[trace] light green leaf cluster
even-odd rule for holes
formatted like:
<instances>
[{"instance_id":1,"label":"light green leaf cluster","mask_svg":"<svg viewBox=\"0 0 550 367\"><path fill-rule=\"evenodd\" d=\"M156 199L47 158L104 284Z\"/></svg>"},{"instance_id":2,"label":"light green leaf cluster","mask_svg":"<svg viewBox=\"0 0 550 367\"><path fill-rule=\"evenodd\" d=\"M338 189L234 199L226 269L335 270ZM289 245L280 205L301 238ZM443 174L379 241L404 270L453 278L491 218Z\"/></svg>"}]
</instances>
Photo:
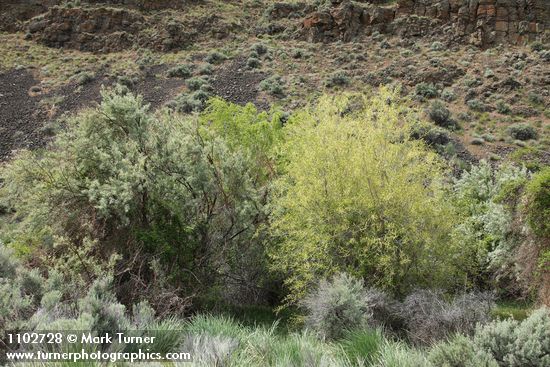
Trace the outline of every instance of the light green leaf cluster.
<instances>
[{"instance_id":1,"label":"light green leaf cluster","mask_svg":"<svg viewBox=\"0 0 550 367\"><path fill-rule=\"evenodd\" d=\"M416 116L400 99L398 90L382 88L375 96L358 96L322 97L317 105L293 115L286 129L286 144L283 149L285 163L283 176L277 183L277 194L274 202L273 229L280 242L271 252L275 268L285 274L290 293L289 301L294 302L302 298L306 289L320 277L343 271L365 278L368 282L400 292L415 284L428 283L438 285L444 272L450 277L456 276L445 264L455 251L449 237L453 223L452 209L444 198L442 188L445 167L442 162L419 141L410 138L411 126L416 122Z\"/></svg>"}]
</instances>

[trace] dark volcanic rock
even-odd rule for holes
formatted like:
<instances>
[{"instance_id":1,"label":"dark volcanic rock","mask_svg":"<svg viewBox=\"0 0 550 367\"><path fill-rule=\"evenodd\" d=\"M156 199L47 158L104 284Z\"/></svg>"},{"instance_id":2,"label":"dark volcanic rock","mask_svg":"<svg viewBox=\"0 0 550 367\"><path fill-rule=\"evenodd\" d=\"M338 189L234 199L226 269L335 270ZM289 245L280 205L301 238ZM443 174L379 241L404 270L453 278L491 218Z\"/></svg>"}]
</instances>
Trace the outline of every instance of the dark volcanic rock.
<instances>
[{"instance_id":1,"label":"dark volcanic rock","mask_svg":"<svg viewBox=\"0 0 550 367\"><path fill-rule=\"evenodd\" d=\"M544 32L550 25L550 4L548 0L398 0L397 17L409 17L413 15L431 18L436 18L446 23L451 23L454 37L461 37L478 46L485 46L506 41L515 44L522 44L545 36Z\"/></svg>"},{"instance_id":2,"label":"dark volcanic rock","mask_svg":"<svg viewBox=\"0 0 550 367\"><path fill-rule=\"evenodd\" d=\"M20 21L23 22L47 11L50 6L56 5L61 1L55 0L0 0L0 31L8 31L12 32L18 30Z\"/></svg>"},{"instance_id":3,"label":"dark volcanic rock","mask_svg":"<svg viewBox=\"0 0 550 367\"><path fill-rule=\"evenodd\" d=\"M360 4L346 0L334 0L331 7L313 12L305 17L301 23L302 29L301 34L311 41L333 41L338 40L349 41L363 33L368 34L375 30L399 35L406 38L412 36L429 36L437 33L446 37L451 41L462 40L481 47L490 46L497 43L508 42L515 44L524 44L537 39L547 41L550 35L547 31L550 27L550 0L398 0L397 6L375 6L372 1L363 1L367 4Z\"/></svg>"},{"instance_id":4,"label":"dark volcanic rock","mask_svg":"<svg viewBox=\"0 0 550 367\"><path fill-rule=\"evenodd\" d=\"M28 27L29 32L33 34L36 40L50 47L62 47L75 49L83 51L117 51L129 48L133 43L135 35L144 27L145 18L136 12L123 9L109 8L74 8L52 7L47 13L30 21Z\"/></svg>"},{"instance_id":5,"label":"dark volcanic rock","mask_svg":"<svg viewBox=\"0 0 550 367\"><path fill-rule=\"evenodd\" d=\"M44 117L40 115L39 98L35 96L30 96L30 89L38 83L31 73L25 70L13 70L0 75L0 160L4 160L11 154L12 150L17 149L31 147L36 147L42 145L44 140L44 135L41 128Z\"/></svg>"},{"instance_id":6,"label":"dark volcanic rock","mask_svg":"<svg viewBox=\"0 0 550 367\"><path fill-rule=\"evenodd\" d=\"M228 101L242 105L251 102L255 104L258 108L265 109L269 109L269 103L264 100L258 100L258 96L259 92L258 87L259 83L267 77L263 72L249 71L246 65L246 59L240 58L228 64L223 66L215 76L214 80L211 83L215 94L223 98Z\"/></svg>"}]
</instances>

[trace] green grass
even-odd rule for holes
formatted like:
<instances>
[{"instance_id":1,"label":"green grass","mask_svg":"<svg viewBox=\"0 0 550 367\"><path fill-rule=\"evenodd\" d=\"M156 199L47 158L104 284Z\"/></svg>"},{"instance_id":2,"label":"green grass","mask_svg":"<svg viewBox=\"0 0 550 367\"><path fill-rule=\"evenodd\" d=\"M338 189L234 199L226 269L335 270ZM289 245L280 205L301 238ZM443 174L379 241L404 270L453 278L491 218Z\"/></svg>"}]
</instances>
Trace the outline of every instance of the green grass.
<instances>
[{"instance_id":1,"label":"green grass","mask_svg":"<svg viewBox=\"0 0 550 367\"><path fill-rule=\"evenodd\" d=\"M379 352L383 344L384 340L382 333L378 330L373 330L367 329L365 330L356 330L348 332L346 336L339 343L342 347L342 351L352 364L358 366L369 365L373 363Z\"/></svg>"},{"instance_id":2,"label":"green grass","mask_svg":"<svg viewBox=\"0 0 550 367\"><path fill-rule=\"evenodd\" d=\"M533 308L531 303L523 301L515 301L511 300L509 301L502 301L498 302L496 307L492 310L492 318L500 320L510 318L512 318L518 321L521 321L527 318L531 312Z\"/></svg>"}]
</instances>

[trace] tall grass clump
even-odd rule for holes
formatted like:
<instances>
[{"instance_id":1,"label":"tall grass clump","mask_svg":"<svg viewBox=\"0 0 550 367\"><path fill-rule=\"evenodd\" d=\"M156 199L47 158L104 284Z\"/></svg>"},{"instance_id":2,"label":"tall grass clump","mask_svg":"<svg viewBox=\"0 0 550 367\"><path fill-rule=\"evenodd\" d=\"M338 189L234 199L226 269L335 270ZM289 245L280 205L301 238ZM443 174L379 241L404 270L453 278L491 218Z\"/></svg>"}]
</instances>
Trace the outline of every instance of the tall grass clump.
<instances>
[{"instance_id":1,"label":"tall grass clump","mask_svg":"<svg viewBox=\"0 0 550 367\"><path fill-rule=\"evenodd\" d=\"M381 331L376 329L356 329L346 333L342 340L339 343L344 353L347 360L353 365L359 366L370 365L375 361L385 341L384 337Z\"/></svg>"}]
</instances>

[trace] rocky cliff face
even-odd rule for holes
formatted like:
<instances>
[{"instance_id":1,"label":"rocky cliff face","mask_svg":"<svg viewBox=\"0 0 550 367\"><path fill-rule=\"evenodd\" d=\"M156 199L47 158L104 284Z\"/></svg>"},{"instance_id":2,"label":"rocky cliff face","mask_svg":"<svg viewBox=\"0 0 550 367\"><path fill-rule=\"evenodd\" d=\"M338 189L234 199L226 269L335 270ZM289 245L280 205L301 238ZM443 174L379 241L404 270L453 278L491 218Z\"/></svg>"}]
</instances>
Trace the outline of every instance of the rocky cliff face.
<instances>
[{"instance_id":1,"label":"rocky cliff face","mask_svg":"<svg viewBox=\"0 0 550 367\"><path fill-rule=\"evenodd\" d=\"M545 30L550 30L550 0L399 0L396 12L396 17L403 17L414 15L435 18L452 25L454 35L460 37L469 37L470 42L482 46L502 42L510 42L514 44L521 44L544 36Z\"/></svg>"},{"instance_id":2,"label":"rocky cliff face","mask_svg":"<svg viewBox=\"0 0 550 367\"><path fill-rule=\"evenodd\" d=\"M59 3L59 0L2 0L0 3L0 31L16 31L18 24L18 22L27 20L44 12L50 7Z\"/></svg>"},{"instance_id":3,"label":"rocky cliff face","mask_svg":"<svg viewBox=\"0 0 550 367\"><path fill-rule=\"evenodd\" d=\"M538 39L549 38L550 28L550 0L399 0L397 4L392 6L380 6L372 4L379 1L367 1L365 5L345 0L333 0L330 8L313 12L302 21L301 34L312 41L329 41L338 39L348 41L362 33L368 33L375 31L393 33L409 36L419 36L437 31L456 40L461 39L482 47L504 42L515 44L521 44Z\"/></svg>"},{"instance_id":4,"label":"rocky cliff face","mask_svg":"<svg viewBox=\"0 0 550 367\"><path fill-rule=\"evenodd\" d=\"M106 8L89 9L75 8L52 7L45 15L34 19L29 23L28 30L40 42L52 47L63 47L77 49L84 51L96 51L103 50L116 51L128 48L132 45L134 36L143 28L145 20L143 16L137 13L126 9Z\"/></svg>"},{"instance_id":5,"label":"rocky cliff face","mask_svg":"<svg viewBox=\"0 0 550 367\"><path fill-rule=\"evenodd\" d=\"M191 21L182 22L167 18L152 16L135 9L124 7L105 7L99 6L73 7L54 6L49 8L47 12L28 21L24 29L28 32L26 36L50 47L77 49L81 51L102 52L111 52L124 50L136 46L149 48L159 51L166 51L184 48L201 37L221 39L226 37L231 33L232 25L223 23L220 17L213 14L200 17L194 17Z\"/></svg>"},{"instance_id":6,"label":"rocky cliff face","mask_svg":"<svg viewBox=\"0 0 550 367\"><path fill-rule=\"evenodd\" d=\"M51 7L63 3L63 0L0 0L0 30L9 31L14 31L18 29L18 22L25 21L45 12ZM190 4L196 3L200 3L201 0L84 0L80 3L96 4L119 5L129 8L146 11L150 11L166 9L182 9Z\"/></svg>"},{"instance_id":7,"label":"rocky cliff face","mask_svg":"<svg viewBox=\"0 0 550 367\"><path fill-rule=\"evenodd\" d=\"M331 0L326 7L318 8L308 1L274 3L267 12L268 18L276 21L283 18L292 23L291 28L298 24L298 36L314 42L350 41L362 35L378 32L398 35L405 38L427 36L437 36L451 42L466 42L482 47L488 47L500 43L523 44L535 40L550 41L550 0L402 0L386 5L389 0ZM136 32L142 29L143 19L134 19L130 13L133 9L145 16L149 14L144 12L169 8L182 9L201 0L87 0L82 3L114 5L107 10L91 12L84 10L79 14L59 10L47 12L48 23L32 20L26 29L21 23L49 10L62 0L2 0L0 4L0 30L27 30L36 35L38 40L49 45L91 50L110 50L127 47L131 42L135 44ZM171 24L161 29L164 44L156 44L154 48L170 50L188 43L191 33L199 34L210 31L207 24L175 25ZM273 33L284 31L288 26L271 27ZM216 20L224 14L211 14ZM228 29L222 29L221 33L227 33Z\"/></svg>"},{"instance_id":8,"label":"rocky cliff face","mask_svg":"<svg viewBox=\"0 0 550 367\"><path fill-rule=\"evenodd\" d=\"M102 4L123 5L127 7L134 8L142 10L150 10L173 9L179 9L183 8L191 3L196 3L201 1L199 0L86 0L87 3L96 4Z\"/></svg>"}]
</instances>

